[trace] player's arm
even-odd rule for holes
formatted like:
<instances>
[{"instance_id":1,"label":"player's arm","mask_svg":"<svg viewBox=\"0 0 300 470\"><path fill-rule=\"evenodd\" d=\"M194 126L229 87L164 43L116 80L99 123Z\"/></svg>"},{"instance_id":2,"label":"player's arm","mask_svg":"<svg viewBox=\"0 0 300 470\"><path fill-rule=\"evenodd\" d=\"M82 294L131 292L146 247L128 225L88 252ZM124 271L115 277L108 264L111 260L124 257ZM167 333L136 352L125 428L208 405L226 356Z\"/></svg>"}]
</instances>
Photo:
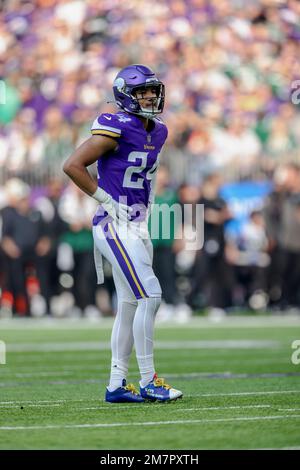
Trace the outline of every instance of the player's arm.
<instances>
[{"instance_id":1,"label":"player's arm","mask_svg":"<svg viewBox=\"0 0 300 470\"><path fill-rule=\"evenodd\" d=\"M93 135L80 146L66 161L63 166L63 170L77 186L87 194L93 196L98 189L97 182L93 179L88 170L87 167L91 165L107 152L115 150L118 145L116 141L109 137L98 135Z\"/></svg>"},{"instance_id":2,"label":"player's arm","mask_svg":"<svg viewBox=\"0 0 300 470\"><path fill-rule=\"evenodd\" d=\"M110 194L98 186L96 181L92 177L88 171L87 167L91 165L107 152L115 150L118 144L112 138L100 135L94 135L86 141L68 158L63 167L63 171L70 177L75 184L87 194L97 200L113 219L117 218L123 221L127 221L128 219L129 208L125 205L114 201Z\"/></svg>"}]
</instances>

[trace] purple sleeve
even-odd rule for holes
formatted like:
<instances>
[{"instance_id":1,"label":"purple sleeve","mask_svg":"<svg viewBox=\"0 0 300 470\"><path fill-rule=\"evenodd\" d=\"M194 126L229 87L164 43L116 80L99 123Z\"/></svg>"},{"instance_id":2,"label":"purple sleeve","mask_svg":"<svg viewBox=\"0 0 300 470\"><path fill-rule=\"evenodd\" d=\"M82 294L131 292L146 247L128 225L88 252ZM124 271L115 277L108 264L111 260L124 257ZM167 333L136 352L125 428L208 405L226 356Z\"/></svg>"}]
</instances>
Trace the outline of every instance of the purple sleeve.
<instances>
[{"instance_id":1,"label":"purple sleeve","mask_svg":"<svg viewBox=\"0 0 300 470\"><path fill-rule=\"evenodd\" d=\"M114 114L104 113L99 116L99 117L95 119L91 128L91 133L94 135L102 135L118 139L122 134L122 129L120 123Z\"/></svg>"}]
</instances>

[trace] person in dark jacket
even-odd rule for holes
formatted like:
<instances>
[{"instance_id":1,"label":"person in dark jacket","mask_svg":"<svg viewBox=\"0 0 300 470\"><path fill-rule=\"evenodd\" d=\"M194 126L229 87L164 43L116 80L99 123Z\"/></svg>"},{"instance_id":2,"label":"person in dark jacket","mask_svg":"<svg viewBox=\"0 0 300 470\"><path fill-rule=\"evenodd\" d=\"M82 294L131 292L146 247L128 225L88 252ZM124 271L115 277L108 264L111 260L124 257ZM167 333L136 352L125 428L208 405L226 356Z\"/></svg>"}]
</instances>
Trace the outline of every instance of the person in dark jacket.
<instances>
[{"instance_id":1,"label":"person in dark jacket","mask_svg":"<svg viewBox=\"0 0 300 470\"><path fill-rule=\"evenodd\" d=\"M30 207L30 187L21 180L14 178L6 182L5 189L7 200L7 205L1 210L2 232L1 247L3 252L4 274L4 282L2 300L2 306L9 307L9 302L16 313L20 315L26 315L30 314L30 307L28 294L29 289L28 278L35 279L35 283L31 284L30 296L39 293L45 301L45 308L49 308L49 284L48 280L49 270L49 254L51 247L51 240L47 232L47 225L44 223L40 212Z\"/></svg>"},{"instance_id":2,"label":"person in dark jacket","mask_svg":"<svg viewBox=\"0 0 300 470\"><path fill-rule=\"evenodd\" d=\"M223 309L227 307L231 304L231 286L232 278L229 266L225 257L225 237L224 230L225 222L231 218L225 201L220 197L219 192L221 182L221 178L216 172L207 176L204 181L201 190L201 196L197 204L204 204L204 244L202 249L197 252L194 267L193 284L189 297L189 301L192 306L197 306L197 298L201 293L205 298L205 306L216 309Z\"/></svg>"}]
</instances>

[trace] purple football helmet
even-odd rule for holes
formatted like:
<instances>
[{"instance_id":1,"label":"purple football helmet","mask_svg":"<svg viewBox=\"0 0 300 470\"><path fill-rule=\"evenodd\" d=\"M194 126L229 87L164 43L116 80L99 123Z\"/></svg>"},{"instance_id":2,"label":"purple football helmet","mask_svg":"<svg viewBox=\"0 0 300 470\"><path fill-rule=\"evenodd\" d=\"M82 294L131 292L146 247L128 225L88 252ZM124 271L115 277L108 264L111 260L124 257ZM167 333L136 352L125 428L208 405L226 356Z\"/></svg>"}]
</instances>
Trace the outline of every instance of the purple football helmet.
<instances>
[{"instance_id":1,"label":"purple football helmet","mask_svg":"<svg viewBox=\"0 0 300 470\"><path fill-rule=\"evenodd\" d=\"M119 107L129 113L135 114L143 117L153 119L158 114L162 113L164 107L165 93L165 88L163 83L158 79L153 71L144 65L138 64L133 64L122 69L118 74L113 84L113 91L116 102ZM142 97L147 88L151 88L151 90L155 90L156 97L152 98L151 107L147 108L141 106L139 102L141 98L137 98L136 93L140 92Z\"/></svg>"}]
</instances>

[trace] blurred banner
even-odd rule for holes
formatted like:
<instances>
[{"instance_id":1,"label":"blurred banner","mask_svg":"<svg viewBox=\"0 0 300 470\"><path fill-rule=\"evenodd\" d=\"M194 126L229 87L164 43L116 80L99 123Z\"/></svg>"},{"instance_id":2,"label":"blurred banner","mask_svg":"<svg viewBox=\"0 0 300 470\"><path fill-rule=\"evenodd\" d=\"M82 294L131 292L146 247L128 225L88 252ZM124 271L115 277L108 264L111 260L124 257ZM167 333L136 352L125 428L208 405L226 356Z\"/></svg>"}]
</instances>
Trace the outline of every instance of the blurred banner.
<instances>
[{"instance_id":1,"label":"blurred banner","mask_svg":"<svg viewBox=\"0 0 300 470\"><path fill-rule=\"evenodd\" d=\"M248 218L251 212L255 210L260 210L263 208L265 197L271 192L273 185L271 181L245 181L241 182L224 184L221 190L221 195L225 200L233 217L233 219L228 222L226 228L227 233L234 235L238 234L242 226Z\"/></svg>"}]
</instances>

